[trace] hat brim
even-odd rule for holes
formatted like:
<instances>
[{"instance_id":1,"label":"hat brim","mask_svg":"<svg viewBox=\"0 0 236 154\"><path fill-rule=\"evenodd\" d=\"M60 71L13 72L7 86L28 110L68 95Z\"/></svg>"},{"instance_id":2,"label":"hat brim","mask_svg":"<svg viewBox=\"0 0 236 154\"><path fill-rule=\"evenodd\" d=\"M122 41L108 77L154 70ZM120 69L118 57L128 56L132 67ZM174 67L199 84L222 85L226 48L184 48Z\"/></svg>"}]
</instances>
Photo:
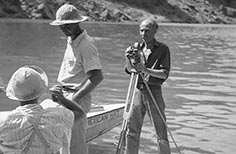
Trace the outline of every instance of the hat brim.
<instances>
[{"instance_id":1,"label":"hat brim","mask_svg":"<svg viewBox=\"0 0 236 154\"><path fill-rule=\"evenodd\" d=\"M9 82L6 89L6 96L10 99L18 101L27 101L32 100L38 98L47 90L48 84L48 78L46 74L40 67L33 65L25 65L25 66L18 69L13 75L9 81ZM41 86L37 89L33 89L32 91L33 93L29 95L25 95L24 97L18 96L16 90L17 90L16 82L15 84L16 79L19 75L18 71L20 71L20 69L27 69L25 68L29 68L34 70L39 74L41 82L40 85ZM16 87L16 88L12 88L15 87Z\"/></svg>"},{"instance_id":2,"label":"hat brim","mask_svg":"<svg viewBox=\"0 0 236 154\"><path fill-rule=\"evenodd\" d=\"M84 21L88 19L88 17L86 16L81 16L81 19L73 20L58 20L58 19L53 21L53 22L50 23L50 25L57 26L67 24L79 23Z\"/></svg>"},{"instance_id":3,"label":"hat brim","mask_svg":"<svg viewBox=\"0 0 236 154\"><path fill-rule=\"evenodd\" d=\"M46 89L47 88L40 89L40 92L37 93L37 95L31 96L32 97L21 99L23 98L16 97L14 92L9 92L9 90L6 94L7 97L12 100L19 101L26 101L33 100L40 97L41 96L42 96Z\"/></svg>"}]
</instances>

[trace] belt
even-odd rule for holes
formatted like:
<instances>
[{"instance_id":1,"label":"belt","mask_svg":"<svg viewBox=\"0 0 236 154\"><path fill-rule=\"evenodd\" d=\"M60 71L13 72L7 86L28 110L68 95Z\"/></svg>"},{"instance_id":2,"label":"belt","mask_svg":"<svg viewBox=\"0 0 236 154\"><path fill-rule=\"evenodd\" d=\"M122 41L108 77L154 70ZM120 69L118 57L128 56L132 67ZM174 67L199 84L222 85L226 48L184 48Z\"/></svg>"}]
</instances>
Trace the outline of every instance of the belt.
<instances>
[{"instance_id":1,"label":"belt","mask_svg":"<svg viewBox=\"0 0 236 154\"><path fill-rule=\"evenodd\" d=\"M146 89L146 87L144 83L138 83L137 86L137 88L141 90ZM160 89L161 87L161 85L148 85L150 89Z\"/></svg>"}]
</instances>

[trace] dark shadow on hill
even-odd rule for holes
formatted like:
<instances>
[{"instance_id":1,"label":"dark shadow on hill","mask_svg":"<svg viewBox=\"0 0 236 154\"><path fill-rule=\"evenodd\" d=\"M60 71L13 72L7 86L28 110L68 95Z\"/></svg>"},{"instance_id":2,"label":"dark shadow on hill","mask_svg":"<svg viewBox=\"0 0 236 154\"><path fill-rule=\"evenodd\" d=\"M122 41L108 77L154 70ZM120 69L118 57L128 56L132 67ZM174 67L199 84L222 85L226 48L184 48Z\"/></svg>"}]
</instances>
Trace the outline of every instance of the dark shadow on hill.
<instances>
[{"instance_id":1,"label":"dark shadow on hill","mask_svg":"<svg viewBox=\"0 0 236 154\"><path fill-rule=\"evenodd\" d=\"M208 3L217 8L218 8L218 12L220 12L224 17L226 19L231 23L236 23L236 1L234 0L208 0Z\"/></svg>"},{"instance_id":2,"label":"dark shadow on hill","mask_svg":"<svg viewBox=\"0 0 236 154\"><path fill-rule=\"evenodd\" d=\"M155 15L160 16L160 15L165 17L167 19L172 22L196 23L200 23L195 18L186 13L182 10L176 6L170 4L165 0L148 0L144 1L140 0L105 0L111 2L116 2L125 5L125 4L132 7L143 10L155 16ZM191 11L191 9L187 10L185 11Z\"/></svg>"},{"instance_id":3,"label":"dark shadow on hill","mask_svg":"<svg viewBox=\"0 0 236 154\"><path fill-rule=\"evenodd\" d=\"M199 21L189 14L185 13L187 12L191 12L193 11L189 8L185 8L186 10L186 12L185 12L178 7L170 4L169 3L165 3L160 6L155 6L155 9L151 9L149 12L153 14L157 14L163 16L164 16L169 20L173 22L177 22L182 23L180 22L189 23L199 23Z\"/></svg>"},{"instance_id":4,"label":"dark shadow on hill","mask_svg":"<svg viewBox=\"0 0 236 154\"><path fill-rule=\"evenodd\" d=\"M208 0L207 2L214 6L220 7L220 5L227 6L225 7L230 7L236 9L236 1L234 0Z\"/></svg>"}]
</instances>

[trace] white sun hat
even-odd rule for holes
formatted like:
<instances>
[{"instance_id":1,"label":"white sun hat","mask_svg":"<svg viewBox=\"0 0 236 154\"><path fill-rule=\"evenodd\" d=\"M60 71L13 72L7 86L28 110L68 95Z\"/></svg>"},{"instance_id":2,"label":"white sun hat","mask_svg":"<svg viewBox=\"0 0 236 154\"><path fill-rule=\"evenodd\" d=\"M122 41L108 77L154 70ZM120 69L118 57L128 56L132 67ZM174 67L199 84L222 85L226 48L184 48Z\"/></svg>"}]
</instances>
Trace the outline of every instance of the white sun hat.
<instances>
[{"instance_id":1,"label":"white sun hat","mask_svg":"<svg viewBox=\"0 0 236 154\"><path fill-rule=\"evenodd\" d=\"M46 89L48 85L48 78L45 72L39 67L32 65L28 65L20 68L14 73L9 81L8 85L6 89L6 93L7 97L13 100L22 101L27 101L35 99L40 97Z\"/></svg>"},{"instance_id":2,"label":"white sun hat","mask_svg":"<svg viewBox=\"0 0 236 154\"><path fill-rule=\"evenodd\" d=\"M79 10L75 7L73 5L67 4L62 5L57 11L56 14L56 20L55 20L49 24L53 25L58 26L58 25L69 24L82 22L88 19L88 18L89 17L80 15Z\"/></svg>"}]
</instances>

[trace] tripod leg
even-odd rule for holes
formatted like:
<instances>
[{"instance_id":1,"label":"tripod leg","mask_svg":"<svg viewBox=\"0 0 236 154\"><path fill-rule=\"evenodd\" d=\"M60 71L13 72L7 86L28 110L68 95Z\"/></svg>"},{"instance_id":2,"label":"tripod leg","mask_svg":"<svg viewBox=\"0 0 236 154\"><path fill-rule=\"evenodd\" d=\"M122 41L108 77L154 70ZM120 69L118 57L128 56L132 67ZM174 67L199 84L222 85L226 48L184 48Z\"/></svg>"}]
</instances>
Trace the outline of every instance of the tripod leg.
<instances>
[{"instance_id":1,"label":"tripod leg","mask_svg":"<svg viewBox=\"0 0 236 154\"><path fill-rule=\"evenodd\" d=\"M116 151L116 154L122 154L124 149L126 137L127 130L128 128L130 115L133 107L135 95L135 90L137 85L138 79L138 74L134 72L132 72L130 82L126 99L126 103L123 116L122 130L121 131L119 140Z\"/></svg>"},{"instance_id":2,"label":"tripod leg","mask_svg":"<svg viewBox=\"0 0 236 154\"><path fill-rule=\"evenodd\" d=\"M172 139L172 140L174 143L179 154L181 154L181 153L173 136L171 132L168 127L164 117L163 116L160 110L160 108L159 108L153 95L143 75L143 74L140 73L141 78L142 78L146 88L147 88L147 90L156 109L158 112L163 122L164 123L169 134Z\"/></svg>"}]
</instances>

